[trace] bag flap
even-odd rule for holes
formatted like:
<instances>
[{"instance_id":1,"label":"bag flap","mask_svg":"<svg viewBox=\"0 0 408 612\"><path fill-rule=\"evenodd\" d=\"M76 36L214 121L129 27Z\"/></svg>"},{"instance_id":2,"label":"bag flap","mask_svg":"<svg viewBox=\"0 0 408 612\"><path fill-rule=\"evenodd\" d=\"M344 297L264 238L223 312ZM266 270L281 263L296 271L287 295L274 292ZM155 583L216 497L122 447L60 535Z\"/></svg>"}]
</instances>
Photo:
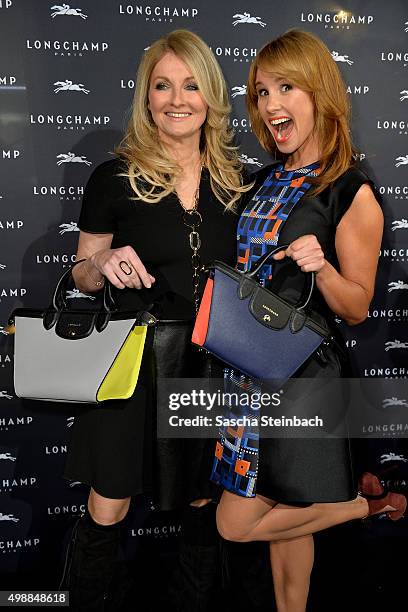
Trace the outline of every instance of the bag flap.
<instances>
[{"instance_id":1,"label":"bag flap","mask_svg":"<svg viewBox=\"0 0 408 612\"><path fill-rule=\"evenodd\" d=\"M270 292L259 286L257 286L249 303L249 310L256 320L267 327L273 329L283 329L287 325L293 310L295 309Z\"/></svg>"},{"instance_id":2,"label":"bag flap","mask_svg":"<svg viewBox=\"0 0 408 612\"><path fill-rule=\"evenodd\" d=\"M76 311L76 312L63 311L61 312L55 327L55 333L61 338L74 340L88 337L94 329L96 320L99 313L97 312L93 313Z\"/></svg>"}]
</instances>

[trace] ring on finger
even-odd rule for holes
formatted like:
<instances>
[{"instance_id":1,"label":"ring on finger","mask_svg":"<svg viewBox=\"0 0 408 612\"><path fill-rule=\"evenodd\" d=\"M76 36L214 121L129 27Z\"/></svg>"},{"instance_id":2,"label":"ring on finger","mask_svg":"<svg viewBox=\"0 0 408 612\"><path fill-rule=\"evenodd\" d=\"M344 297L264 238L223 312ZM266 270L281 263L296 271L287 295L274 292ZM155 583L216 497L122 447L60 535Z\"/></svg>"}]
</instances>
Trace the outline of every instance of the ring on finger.
<instances>
[{"instance_id":1,"label":"ring on finger","mask_svg":"<svg viewBox=\"0 0 408 612\"><path fill-rule=\"evenodd\" d=\"M132 274L133 270L132 266L127 262L123 260L119 262L119 266L123 273L129 276L130 275ZM125 268L122 266L126 266L127 269L123 269Z\"/></svg>"}]
</instances>

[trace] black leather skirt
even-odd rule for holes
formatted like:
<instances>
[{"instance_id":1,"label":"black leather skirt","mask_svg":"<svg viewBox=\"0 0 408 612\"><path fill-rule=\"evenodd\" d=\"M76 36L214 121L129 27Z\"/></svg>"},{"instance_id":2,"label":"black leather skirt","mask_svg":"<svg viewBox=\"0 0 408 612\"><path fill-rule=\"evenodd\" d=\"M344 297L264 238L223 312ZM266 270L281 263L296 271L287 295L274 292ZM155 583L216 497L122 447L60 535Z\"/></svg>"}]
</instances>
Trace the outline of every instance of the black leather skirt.
<instances>
[{"instance_id":1,"label":"black leather skirt","mask_svg":"<svg viewBox=\"0 0 408 612\"><path fill-rule=\"evenodd\" d=\"M128 400L105 402L102 406L82 407L77 408L64 476L90 485L101 495L108 498L119 499L144 493L149 494L157 507L163 510L170 510L196 499L213 497L220 492L209 480L214 450L214 440L182 439L158 439L156 434L157 392L157 379L162 378L199 378L211 376L211 360L191 345L192 321L160 321L155 328L149 328L138 384L133 396Z\"/></svg>"}]
</instances>

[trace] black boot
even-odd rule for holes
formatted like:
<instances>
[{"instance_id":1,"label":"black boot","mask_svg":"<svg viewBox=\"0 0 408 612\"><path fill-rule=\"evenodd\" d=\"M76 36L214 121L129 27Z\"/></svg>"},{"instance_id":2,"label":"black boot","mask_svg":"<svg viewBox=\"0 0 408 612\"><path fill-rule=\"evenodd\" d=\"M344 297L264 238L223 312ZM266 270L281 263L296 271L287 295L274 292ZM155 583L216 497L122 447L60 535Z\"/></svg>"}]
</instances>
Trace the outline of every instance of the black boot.
<instances>
[{"instance_id":1,"label":"black boot","mask_svg":"<svg viewBox=\"0 0 408 612\"><path fill-rule=\"evenodd\" d=\"M221 582L220 559L220 549L221 539L217 531L215 518L216 504L210 503L200 508L189 506L184 510L182 517L182 533L180 541L178 562L173 583L171 587L176 612L207 612L214 609L216 602L216 595L220 588Z\"/></svg>"},{"instance_id":2,"label":"black boot","mask_svg":"<svg viewBox=\"0 0 408 612\"><path fill-rule=\"evenodd\" d=\"M78 521L74 528L65 566L64 573L60 586L60 590L69 590L70 596L70 609L76 612L102 612L104 608L104 603L114 571L118 555L121 527L124 521L108 526L97 524L91 517L87 511Z\"/></svg>"}]
</instances>

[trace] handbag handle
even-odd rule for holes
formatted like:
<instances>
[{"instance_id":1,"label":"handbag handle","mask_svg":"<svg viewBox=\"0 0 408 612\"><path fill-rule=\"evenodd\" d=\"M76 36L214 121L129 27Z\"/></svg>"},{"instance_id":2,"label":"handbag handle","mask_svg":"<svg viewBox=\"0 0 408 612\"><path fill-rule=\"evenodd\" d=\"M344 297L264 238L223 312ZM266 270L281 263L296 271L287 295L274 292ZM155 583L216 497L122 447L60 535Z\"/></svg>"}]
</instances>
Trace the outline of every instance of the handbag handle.
<instances>
[{"instance_id":1,"label":"handbag handle","mask_svg":"<svg viewBox=\"0 0 408 612\"><path fill-rule=\"evenodd\" d=\"M243 275L251 278L255 278L260 271L262 267L269 259L271 257L277 253L288 248L289 244L278 246L271 250L258 260L256 266L247 272ZM310 299L311 299L315 284L315 272L308 272L310 273L305 273L308 277L309 281L309 285L306 300L300 305L295 308L299 309L304 309L309 303Z\"/></svg>"},{"instance_id":2,"label":"handbag handle","mask_svg":"<svg viewBox=\"0 0 408 612\"><path fill-rule=\"evenodd\" d=\"M64 272L58 281L53 294L51 306L45 312L43 318L43 324L45 329L49 330L57 323L62 311L68 308L65 296L65 292L68 280L72 273L72 269L78 264L86 260L81 258L73 264L66 272ZM111 283L106 279L103 291L103 302L102 307L98 313L95 328L100 332L105 329L110 319L112 312L117 311L117 306L112 296Z\"/></svg>"}]
</instances>

